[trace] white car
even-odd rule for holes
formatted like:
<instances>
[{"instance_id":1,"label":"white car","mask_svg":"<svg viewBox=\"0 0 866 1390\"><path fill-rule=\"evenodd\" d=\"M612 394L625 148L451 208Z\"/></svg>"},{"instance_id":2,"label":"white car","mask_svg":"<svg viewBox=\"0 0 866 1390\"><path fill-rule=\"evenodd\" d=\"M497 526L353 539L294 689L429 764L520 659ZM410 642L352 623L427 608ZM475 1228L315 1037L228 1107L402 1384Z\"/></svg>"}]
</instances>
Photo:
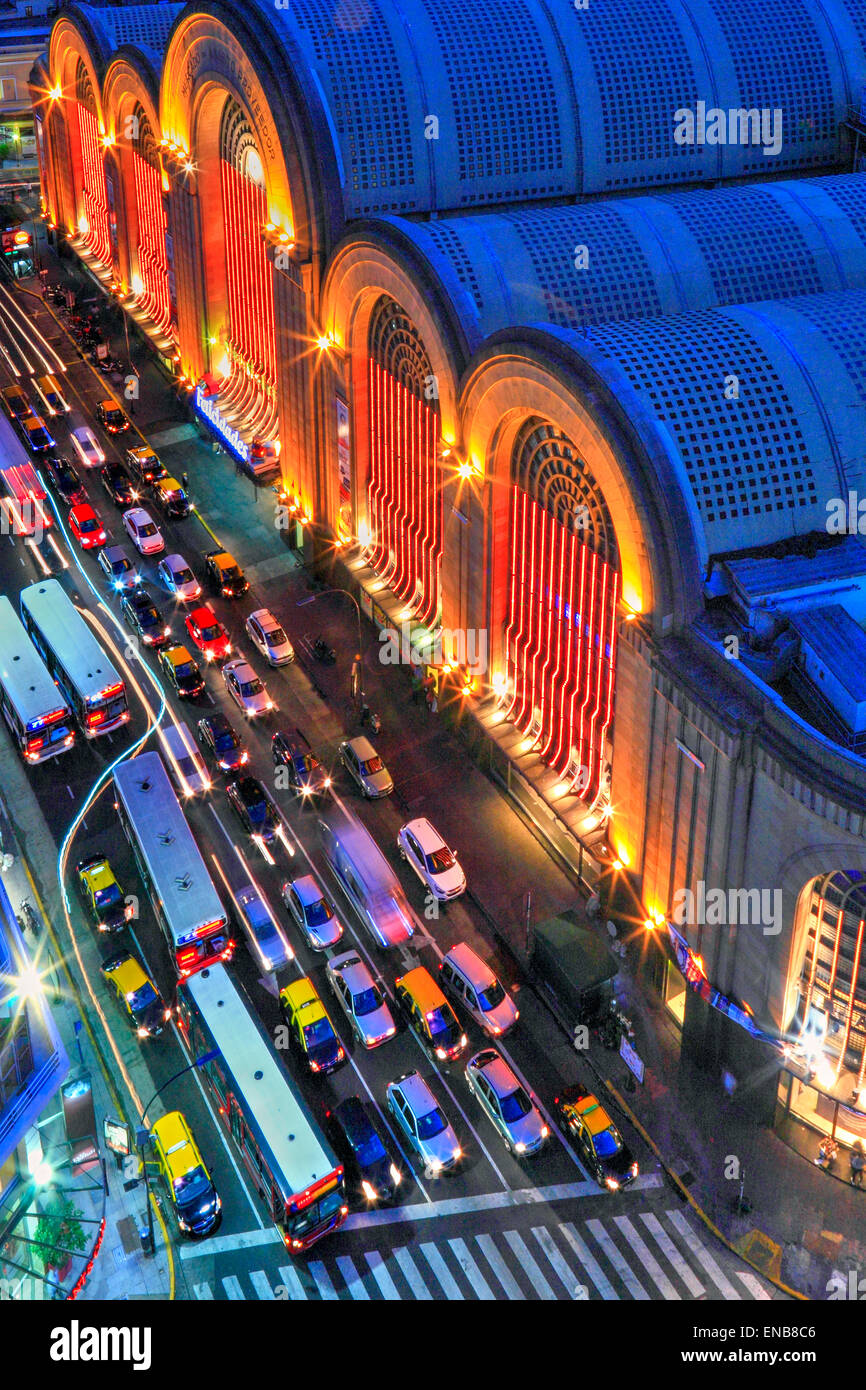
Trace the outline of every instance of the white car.
<instances>
[{"instance_id":1,"label":"white car","mask_svg":"<svg viewBox=\"0 0 866 1390\"><path fill-rule=\"evenodd\" d=\"M222 669L222 674L228 693L242 712L248 717L252 718L276 709L276 705L270 698L264 685L251 666L242 657L226 662Z\"/></svg>"},{"instance_id":2,"label":"white car","mask_svg":"<svg viewBox=\"0 0 866 1390\"><path fill-rule=\"evenodd\" d=\"M465 875L454 854L427 818L417 818L403 825L398 834L397 846L402 858L409 863L437 900L446 901L460 896L466 889Z\"/></svg>"},{"instance_id":3,"label":"white car","mask_svg":"<svg viewBox=\"0 0 866 1390\"><path fill-rule=\"evenodd\" d=\"M168 723L160 732L164 747L163 758L176 789L184 798L211 790L211 778L201 755L196 747L191 733L186 725Z\"/></svg>"},{"instance_id":4,"label":"white car","mask_svg":"<svg viewBox=\"0 0 866 1390\"><path fill-rule=\"evenodd\" d=\"M96 467L105 463L105 455L92 430L87 426L81 426L71 431L70 436L72 443L81 462L86 467Z\"/></svg>"},{"instance_id":5,"label":"white car","mask_svg":"<svg viewBox=\"0 0 866 1390\"><path fill-rule=\"evenodd\" d=\"M323 950L337 944L343 934L343 927L336 916L332 906L312 875L307 875L282 885L281 894L284 903L290 914L301 930L311 948L315 950Z\"/></svg>"},{"instance_id":6,"label":"white car","mask_svg":"<svg viewBox=\"0 0 866 1390\"><path fill-rule=\"evenodd\" d=\"M251 613L245 621L246 632L259 651L273 667L291 663L295 658L294 649L284 630L267 608L261 608Z\"/></svg>"},{"instance_id":7,"label":"white car","mask_svg":"<svg viewBox=\"0 0 866 1390\"><path fill-rule=\"evenodd\" d=\"M157 576L167 591L180 601L188 602L200 597L202 590L190 567L182 556L175 553L165 557L157 566Z\"/></svg>"},{"instance_id":8,"label":"white car","mask_svg":"<svg viewBox=\"0 0 866 1390\"><path fill-rule=\"evenodd\" d=\"M367 1049L377 1047L395 1035L396 1026L388 1005L368 968L356 951L350 950L340 955L331 957L326 963L325 972L328 983L345 1013L359 1042Z\"/></svg>"},{"instance_id":9,"label":"white car","mask_svg":"<svg viewBox=\"0 0 866 1390\"><path fill-rule=\"evenodd\" d=\"M161 533L148 512L140 508L135 508L123 513L122 519L124 526L133 543L142 555L151 555L159 553L165 549L165 542Z\"/></svg>"}]
</instances>

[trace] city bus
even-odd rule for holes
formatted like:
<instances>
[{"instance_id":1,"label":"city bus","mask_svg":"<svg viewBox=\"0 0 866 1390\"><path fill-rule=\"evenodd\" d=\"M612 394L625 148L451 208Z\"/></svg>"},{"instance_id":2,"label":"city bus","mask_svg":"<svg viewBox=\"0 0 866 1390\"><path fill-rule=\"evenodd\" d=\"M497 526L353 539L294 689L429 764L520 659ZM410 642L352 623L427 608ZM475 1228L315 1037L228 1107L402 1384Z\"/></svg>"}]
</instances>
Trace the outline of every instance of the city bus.
<instances>
[{"instance_id":1,"label":"city bus","mask_svg":"<svg viewBox=\"0 0 866 1390\"><path fill-rule=\"evenodd\" d=\"M109 733L126 723L130 718L125 685L98 642L90 626L56 579L45 579L23 589L19 597L21 617L27 631L54 680L69 703L86 737L90 739Z\"/></svg>"},{"instance_id":2,"label":"city bus","mask_svg":"<svg viewBox=\"0 0 866 1390\"><path fill-rule=\"evenodd\" d=\"M0 709L24 759L29 763L41 762L65 752L74 744L75 738L71 712L27 635L10 600L5 596L0 596Z\"/></svg>"},{"instance_id":3,"label":"city bus","mask_svg":"<svg viewBox=\"0 0 866 1390\"><path fill-rule=\"evenodd\" d=\"M337 1160L301 1094L274 1051L267 1034L242 989L219 964L182 981L178 988L177 1022L191 1058L216 1053L198 1069L243 1160L289 1251L302 1252L341 1225L348 1213L343 1167Z\"/></svg>"},{"instance_id":4,"label":"city bus","mask_svg":"<svg viewBox=\"0 0 866 1390\"><path fill-rule=\"evenodd\" d=\"M3 495L0 499L4 533L31 537L37 530L44 532L52 526L53 518L45 491L23 445L7 417L0 413L0 481Z\"/></svg>"},{"instance_id":5,"label":"city bus","mask_svg":"<svg viewBox=\"0 0 866 1390\"><path fill-rule=\"evenodd\" d=\"M114 772L115 806L169 949L178 975L183 978L221 960L230 960L234 949L228 918L179 802L162 759L157 752L147 752L118 764Z\"/></svg>"}]
</instances>

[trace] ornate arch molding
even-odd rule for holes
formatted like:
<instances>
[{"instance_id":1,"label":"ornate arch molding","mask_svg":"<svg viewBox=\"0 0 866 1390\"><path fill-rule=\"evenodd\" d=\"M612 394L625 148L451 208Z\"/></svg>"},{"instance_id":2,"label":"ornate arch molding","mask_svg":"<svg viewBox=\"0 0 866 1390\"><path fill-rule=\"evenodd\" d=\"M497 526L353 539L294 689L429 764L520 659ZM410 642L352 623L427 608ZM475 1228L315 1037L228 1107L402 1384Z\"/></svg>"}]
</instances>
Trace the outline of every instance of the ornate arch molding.
<instances>
[{"instance_id":1,"label":"ornate arch molding","mask_svg":"<svg viewBox=\"0 0 866 1390\"><path fill-rule=\"evenodd\" d=\"M148 66L138 64L131 53L121 54L113 60L106 72L103 84L103 107L108 128L120 144L125 138L125 122L128 116L136 114L136 108L141 106L153 139L158 146L160 135L158 86Z\"/></svg>"},{"instance_id":2,"label":"ornate arch molding","mask_svg":"<svg viewBox=\"0 0 866 1390\"><path fill-rule=\"evenodd\" d=\"M51 31L48 53L49 76L53 87L59 86L65 99L75 99L79 61L83 66L93 91L96 107L96 115L101 130L106 128L102 94L102 75L105 65L100 46L82 16L65 16L58 19Z\"/></svg>"}]
</instances>

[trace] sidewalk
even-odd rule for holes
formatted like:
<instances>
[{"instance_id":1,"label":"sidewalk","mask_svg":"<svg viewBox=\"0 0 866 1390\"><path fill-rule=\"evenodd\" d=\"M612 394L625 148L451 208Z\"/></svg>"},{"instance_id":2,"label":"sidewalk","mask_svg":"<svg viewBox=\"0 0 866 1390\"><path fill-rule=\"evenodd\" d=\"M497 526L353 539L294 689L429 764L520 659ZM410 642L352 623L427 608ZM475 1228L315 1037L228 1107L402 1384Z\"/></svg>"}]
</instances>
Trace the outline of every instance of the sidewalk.
<instances>
[{"instance_id":1,"label":"sidewalk","mask_svg":"<svg viewBox=\"0 0 866 1390\"><path fill-rule=\"evenodd\" d=\"M551 1068L564 1080L595 1077L599 1091L608 1078L657 1144L667 1167L678 1175L707 1216L733 1244L758 1231L775 1243L773 1273L788 1285L820 1300L834 1270L866 1269L866 1194L817 1170L811 1161L818 1141L806 1131L799 1154L772 1131L758 1128L736 1101L726 1096L718 1079L679 1057L679 1033L661 1001L634 983L634 962L625 958L618 980L618 996L635 1023L637 1050L647 1065L644 1084L629 1092L627 1068L620 1058L594 1041L588 1054L576 1055L569 1038L553 1027L546 1006L536 1000L533 1010L552 1034L548 1052ZM373 741L398 783L394 799L407 816L428 815L460 855L473 896L505 953L519 969L526 960L526 894L531 891L530 922L541 922L566 907L581 909L577 885L553 860L507 798L476 766L445 714L429 712L423 700L412 702L409 667L382 665L375 628L365 619L362 627L366 702L382 718L382 731ZM229 456L215 454L192 426L177 437L178 409L171 388L140 347L136 359L143 378L135 422L150 439L170 470L189 472L193 497L222 541L233 551L250 578L254 597L286 623L293 638L321 632L339 654L335 668L321 667L299 648L292 693L304 712L300 725L317 753L333 756L341 737L361 732L349 694L349 670L358 639L355 609L347 600L324 595L301 612L296 605L321 593L274 524L274 494L237 473ZM732 1158L738 1162L751 1212L738 1214L739 1179L730 1177ZM53 280L58 263L49 258Z\"/></svg>"}]
</instances>

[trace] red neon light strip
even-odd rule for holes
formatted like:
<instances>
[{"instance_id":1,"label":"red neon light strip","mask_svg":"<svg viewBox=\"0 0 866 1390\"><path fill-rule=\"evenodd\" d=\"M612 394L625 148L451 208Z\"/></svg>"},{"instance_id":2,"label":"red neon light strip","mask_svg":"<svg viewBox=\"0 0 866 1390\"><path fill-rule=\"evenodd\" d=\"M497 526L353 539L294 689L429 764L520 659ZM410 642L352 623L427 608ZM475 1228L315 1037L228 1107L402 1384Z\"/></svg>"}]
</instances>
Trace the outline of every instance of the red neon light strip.
<instances>
[{"instance_id":1,"label":"red neon light strip","mask_svg":"<svg viewBox=\"0 0 866 1390\"><path fill-rule=\"evenodd\" d=\"M83 176L82 199L88 226L84 241L96 258L105 266L111 266L111 257L106 185L103 158L99 143L96 118L87 107L76 101L75 105L78 121L79 143L81 155Z\"/></svg>"},{"instance_id":2,"label":"red neon light strip","mask_svg":"<svg viewBox=\"0 0 866 1390\"><path fill-rule=\"evenodd\" d=\"M229 305L229 338L232 378L225 391L224 399L236 406L246 428L265 434L274 432L276 425L276 338L272 270L261 235L261 228L267 220L266 192L241 174L222 159L220 167Z\"/></svg>"},{"instance_id":3,"label":"red neon light strip","mask_svg":"<svg viewBox=\"0 0 866 1390\"><path fill-rule=\"evenodd\" d=\"M140 297L143 306L154 322L164 333L168 333L170 326L170 310L165 216L159 171L133 151L133 164L138 222L138 259L144 290Z\"/></svg>"}]
</instances>

